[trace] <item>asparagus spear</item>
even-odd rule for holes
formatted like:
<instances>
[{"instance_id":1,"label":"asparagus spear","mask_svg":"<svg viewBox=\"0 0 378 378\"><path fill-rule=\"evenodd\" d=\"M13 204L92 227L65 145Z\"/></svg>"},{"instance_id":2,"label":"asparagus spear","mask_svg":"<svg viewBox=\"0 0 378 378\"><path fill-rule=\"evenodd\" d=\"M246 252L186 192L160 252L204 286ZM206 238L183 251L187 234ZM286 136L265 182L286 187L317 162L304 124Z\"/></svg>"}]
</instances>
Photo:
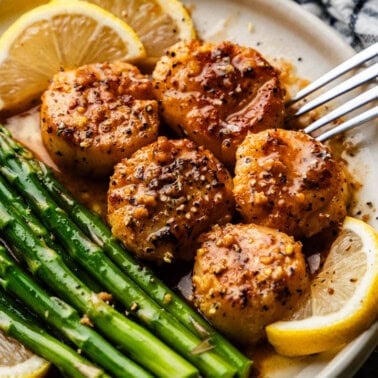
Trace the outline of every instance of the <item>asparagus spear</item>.
<instances>
[{"instance_id":1,"label":"asparagus spear","mask_svg":"<svg viewBox=\"0 0 378 378\"><path fill-rule=\"evenodd\" d=\"M59 255L36 236L18 214L12 211L12 207L4 198L0 191L0 229L2 233L2 238L13 248L18 250L18 255L24 257L32 274L36 275L42 280L56 293L63 299L88 317L89 321L95 325L109 339L118 345L136 361L157 376L166 377L178 376L187 377L197 376L197 370L180 356L175 353L148 331L119 313L110 306L100 299L98 295L88 289L66 266Z\"/></svg>"},{"instance_id":2,"label":"asparagus spear","mask_svg":"<svg viewBox=\"0 0 378 378\"><path fill-rule=\"evenodd\" d=\"M0 284L6 291L11 293L16 296L36 314L48 323L78 347L90 359L113 375L120 377L152 377L151 375L127 358L92 329L81 323L79 314L70 306L56 297L52 297L41 288L26 274L22 271L8 255L6 249L0 245Z\"/></svg>"},{"instance_id":3,"label":"asparagus spear","mask_svg":"<svg viewBox=\"0 0 378 378\"><path fill-rule=\"evenodd\" d=\"M78 378L92 378L109 377L100 368L96 367L73 350L47 333L23 314L17 304L0 288L0 328L3 332L19 341L35 353L50 361L60 369L65 374L71 377Z\"/></svg>"},{"instance_id":4,"label":"asparagus spear","mask_svg":"<svg viewBox=\"0 0 378 378\"><path fill-rule=\"evenodd\" d=\"M53 249L61 255L66 265L92 290L98 292L102 291L102 287L85 271L79 269L70 256L64 252L61 246L57 244L52 235L38 219L34 215L21 196L17 195L15 191L11 189L2 176L0 176L0 190L7 202L11 204L18 213L29 226L32 229L33 233L45 241L48 246Z\"/></svg>"},{"instance_id":5,"label":"asparagus spear","mask_svg":"<svg viewBox=\"0 0 378 378\"><path fill-rule=\"evenodd\" d=\"M100 282L122 303L126 306L128 310L167 343L192 363L199 368L204 375L222 377L233 376L237 370L212 350L212 346L206 340L204 341L190 331L168 312L162 310L160 306L154 301L138 286L116 265L105 255L100 247L85 236L78 227L54 201L41 184L34 169L26 162L19 159L9 144L2 138L0 142L0 160L3 164L2 173L24 196L35 213L39 213L41 219L50 230L54 230L60 241L75 260L91 273Z\"/></svg>"},{"instance_id":6,"label":"asparagus spear","mask_svg":"<svg viewBox=\"0 0 378 378\"><path fill-rule=\"evenodd\" d=\"M208 322L204 319L183 300L160 280L155 275L151 269L141 266L124 248L118 240L114 238L109 228L98 215L87 208L76 200L72 195L56 178L51 169L41 162L34 158L30 151L25 148L14 140L7 129L0 127L0 134L21 160L28 162L55 201L65 210L87 236L100 246L109 257L136 283L155 300L158 304L162 306L190 330L203 339L207 339L216 352L229 360L237 369L237 375L241 377L248 377L252 362L239 351L221 335L215 331Z\"/></svg>"}]
</instances>

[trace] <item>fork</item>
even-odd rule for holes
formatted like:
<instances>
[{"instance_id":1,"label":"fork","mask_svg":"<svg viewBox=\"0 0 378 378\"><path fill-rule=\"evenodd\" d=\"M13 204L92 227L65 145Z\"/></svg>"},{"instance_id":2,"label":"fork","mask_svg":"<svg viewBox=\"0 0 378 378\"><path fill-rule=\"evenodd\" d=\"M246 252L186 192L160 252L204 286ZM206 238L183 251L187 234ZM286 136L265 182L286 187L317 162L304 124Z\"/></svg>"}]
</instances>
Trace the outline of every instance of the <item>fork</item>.
<instances>
[{"instance_id":1,"label":"fork","mask_svg":"<svg viewBox=\"0 0 378 378\"><path fill-rule=\"evenodd\" d=\"M365 66L367 62L372 60L378 56L378 43L376 43L355 55L316 80L295 95L285 106L289 107L321 88L355 68ZM378 75L378 63L373 63L362 70L350 78L344 81L301 106L292 116L293 118L301 116L322 105L356 88L372 81L376 82ZM373 87L365 91L356 97L351 99L309 125L303 131L310 134L341 117L368 104L376 104L378 96L378 87L375 82ZM378 105L372 107L334 127L323 132L315 138L322 142L338 134L378 117Z\"/></svg>"}]
</instances>

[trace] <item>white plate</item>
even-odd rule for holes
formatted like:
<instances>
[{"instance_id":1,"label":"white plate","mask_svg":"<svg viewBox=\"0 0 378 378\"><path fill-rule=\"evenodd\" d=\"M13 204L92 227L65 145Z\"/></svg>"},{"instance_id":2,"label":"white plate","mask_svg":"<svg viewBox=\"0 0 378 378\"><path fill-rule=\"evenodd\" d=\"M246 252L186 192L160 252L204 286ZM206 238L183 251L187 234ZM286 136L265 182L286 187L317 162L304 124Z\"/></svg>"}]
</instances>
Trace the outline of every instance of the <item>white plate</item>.
<instances>
[{"instance_id":1,"label":"white plate","mask_svg":"<svg viewBox=\"0 0 378 378\"><path fill-rule=\"evenodd\" d=\"M206 40L217 42L223 40L229 40L256 48L267 57L283 58L295 64L298 76L313 80L352 55L354 51L334 30L290 0L277 0L273 1L259 0L184 0L193 18L200 37ZM277 377L296 377L300 378L327 377L352 377L367 358L377 344L378 336L378 321L371 328L343 349L305 358L288 360L277 358L270 356L264 365L262 375L270 378ZM378 126L376 122L361 127L349 134L349 139L353 145L357 147L357 152L353 157L343 154L343 158L347 159L350 171L355 179L363 185L357 194L350 214L358 217L362 217L378 230L378 196L376 188L378 181L378 172L376 163L378 159Z\"/></svg>"},{"instance_id":2,"label":"white plate","mask_svg":"<svg viewBox=\"0 0 378 378\"><path fill-rule=\"evenodd\" d=\"M333 30L289 0L276 0L272 1L260 0L183 0L191 12L200 37L210 41L230 40L257 48L268 58L283 58L295 64L298 76L312 80L352 55L354 51ZM317 377L327 378L336 376L351 377L362 364L377 344L378 336L378 322L367 331L346 347L340 350L298 359L286 359L273 355L267 356L261 372L263 377L275 378L282 377L312 378ZM378 219L377 215L378 197L375 185L378 181L378 173L375 162L378 161L378 126L371 124L362 127L350 134L350 141L359 148L353 158L345 154L344 158L348 160L350 171L357 180L364 184L358 194L350 214L363 217L378 230ZM31 115L17 120L14 125L9 125L15 134L26 128L19 126L23 124L33 125L38 128L37 114ZM0 34L15 15L2 13L2 8L13 0L0 0ZM34 147L38 141L20 137L29 145Z\"/></svg>"}]
</instances>

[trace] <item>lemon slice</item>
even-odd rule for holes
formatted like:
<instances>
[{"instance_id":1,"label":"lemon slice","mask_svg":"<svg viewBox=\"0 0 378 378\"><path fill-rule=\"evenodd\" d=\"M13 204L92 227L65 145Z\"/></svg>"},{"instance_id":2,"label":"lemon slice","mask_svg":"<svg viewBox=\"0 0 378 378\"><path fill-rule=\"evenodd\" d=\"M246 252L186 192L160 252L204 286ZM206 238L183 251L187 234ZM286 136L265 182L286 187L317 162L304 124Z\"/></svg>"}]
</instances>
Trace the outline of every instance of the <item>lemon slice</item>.
<instances>
[{"instance_id":1,"label":"lemon slice","mask_svg":"<svg viewBox=\"0 0 378 378\"><path fill-rule=\"evenodd\" d=\"M275 348L278 353L289 356L306 355L325 351L349 342L369 327L378 317L378 232L364 222L347 216L343 224L340 234L333 244L322 269L312 282L310 296L305 304L287 321L278 321L266 327L268 340Z\"/></svg>"},{"instance_id":2,"label":"lemon slice","mask_svg":"<svg viewBox=\"0 0 378 378\"><path fill-rule=\"evenodd\" d=\"M145 55L144 47L135 32L125 23L110 13L95 5L84 2L71 0L62 2L52 2L38 7L26 13L7 29L0 39L0 110L7 111L17 110L21 107L29 104L38 97L43 90L47 87L49 79L62 68L72 68L89 63L125 59L131 61L141 58Z\"/></svg>"},{"instance_id":3,"label":"lemon slice","mask_svg":"<svg viewBox=\"0 0 378 378\"><path fill-rule=\"evenodd\" d=\"M34 354L27 349L20 343L12 338L5 336L0 330L0 377L5 378L9 377L26 378L36 378L43 377L47 372L51 364L44 359Z\"/></svg>"},{"instance_id":4,"label":"lemon slice","mask_svg":"<svg viewBox=\"0 0 378 378\"><path fill-rule=\"evenodd\" d=\"M196 37L195 29L193 23L189 14L183 5L178 0L89 0L89 2L96 4L102 7L128 23L136 32L145 46L148 58L152 63L162 56L167 48L179 41L187 41Z\"/></svg>"}]
</instances>

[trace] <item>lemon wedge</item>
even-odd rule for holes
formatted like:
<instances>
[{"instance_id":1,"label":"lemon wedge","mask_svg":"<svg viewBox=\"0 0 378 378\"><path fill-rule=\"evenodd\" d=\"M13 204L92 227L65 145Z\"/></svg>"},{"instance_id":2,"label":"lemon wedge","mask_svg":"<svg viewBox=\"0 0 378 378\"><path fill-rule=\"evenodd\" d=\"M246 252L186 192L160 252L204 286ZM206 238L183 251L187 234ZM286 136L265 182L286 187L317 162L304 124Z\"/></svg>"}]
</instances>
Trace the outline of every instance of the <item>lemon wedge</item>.
<instances>
[{"instance_id":1,"label":"lemon wedge","mask_svg":"<svg viewBox=\"0 0 378 378\"><path fill-rule=\"evenodd\" d=\"M34 354L27 349L20 343L14 339L5 335L0 330L0 377L5 378L39 378L45 376L51 364L44 359Z\"/></svg>"},{"instance_id":2,"label":"lemon wedge","mask_svg":"<svg viewBox=\"0 0 378 378\"><path fill-rule=\"evenodd\" d=\"M148 60L153 63L164 54L165 49L179 41L187 41L196 37L196 32L191 17L183 5L178 0L115 0L111 1L105 0L87 0L90 2L100 6L109 11L129 24L136 32L145 46L147 54Z\"/></svg>"},{"instance_id":3,"label":"lemon wedge","mask_svg":"<svg viewBox=\"0 0 378 378\"><path fill-rule=\"evenodd\" d=\"M19 110L36 100L42 91L46 88L51 77L62 68L74 68L83 64L121 59L133 61L145 56L145 51L142 43L131 27L110 13L95 5L80 1L68 0L63 2L56 1L37 7L24 14L4 32L0 39L0 111L6 111Z\"/></svg>"},{"instance_id":4,"label":"lemon wedge","mask_svg":"<svg viewBox=\"0 0 378 378\"><path fill-rule=\"evenodd\" d=\"M351 341L370 326L378 317L378 232L366 223L354 218L346 217L339 235L332 245L323 267L312 282L310 295L305 304L288 321L279 321L266 326L267 337L278 353L288 356L306 355L326 351Z\"/></svg>"}]
</instances>

